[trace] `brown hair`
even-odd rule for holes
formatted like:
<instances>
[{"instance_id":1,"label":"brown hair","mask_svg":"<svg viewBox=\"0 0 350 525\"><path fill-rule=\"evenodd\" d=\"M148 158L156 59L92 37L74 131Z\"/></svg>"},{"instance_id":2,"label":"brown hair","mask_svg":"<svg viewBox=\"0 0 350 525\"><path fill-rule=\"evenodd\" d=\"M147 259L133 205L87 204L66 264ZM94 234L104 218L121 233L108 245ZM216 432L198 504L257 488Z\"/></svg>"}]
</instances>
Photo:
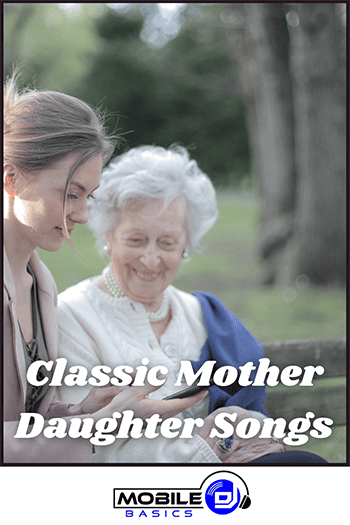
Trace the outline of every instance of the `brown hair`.
<instances>
[{"instance_id":1,"label":"brown hair","mask_svg":"<svg viewBox=\"0 0 350 525\"><path fill-rule=\"evenodd\" d=\"M81 151L81 155L70 171L66 183L66 189L63 204L65 234L69 237L66 225L66 199L68 186L76 170L89 159L101 153L104 165L111 158L118 138L116 135L108 136L104 127L104 117L99 110L94 110L86 103L72 96L53 91L44 91L33 89L26 89L19 95L17 84L18 71L15 71L11 78L7 79L4 88L4 164L12 165L21 171L28 174L34 174L50 166L61 158L70 153Z\"/></svg>"}]
</instances>

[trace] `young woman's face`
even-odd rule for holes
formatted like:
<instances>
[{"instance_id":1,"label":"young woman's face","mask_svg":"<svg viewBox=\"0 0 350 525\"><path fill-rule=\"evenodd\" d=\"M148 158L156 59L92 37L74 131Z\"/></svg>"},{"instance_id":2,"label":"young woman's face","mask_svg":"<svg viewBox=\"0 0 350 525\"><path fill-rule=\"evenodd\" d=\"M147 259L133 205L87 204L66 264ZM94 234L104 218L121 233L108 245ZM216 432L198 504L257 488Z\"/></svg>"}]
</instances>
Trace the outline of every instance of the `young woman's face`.
<instances>
[{"instance_id":1,"label":"young woman's face","mask_svg":"<svg viewBox=\"0 0 350 525\"><path fill-rule=\"evenodd\" d=\"M62 247L65 236L63 230L64 226L63 205L66 181L70 170L78 158L77 152L67 155L48 168L32 176L19 177L17 195L14 201L14 214L20 230L21 237L34 247L38 247L50 251L57 251ZM77 169L68 187L66 214L66 222L69 233L73 231L76 224L84 224L88 221L87 212L87 199L92 197L92 193L99 185L99 181L102 168L102 156L98 155L88 160Z\"/></svg>"},{"instance_id":2,"label":"young woman's face","mask_svg":"<svg viewBox=\"0 0 350 525\"><path fill-rule=\"evenodd\" d=\"M163 212L159 215L163 203L158 200L153 199L143 204L132 199L122 211L115 231L109 238L112 263L115 277L123 292L130 298L148 305L155 309L159 308L165 288L171 283L183 259L182 255L188 241L185 224L186 218L186 203L184 197L176 197Z\"/></svg>"}]
</instances>

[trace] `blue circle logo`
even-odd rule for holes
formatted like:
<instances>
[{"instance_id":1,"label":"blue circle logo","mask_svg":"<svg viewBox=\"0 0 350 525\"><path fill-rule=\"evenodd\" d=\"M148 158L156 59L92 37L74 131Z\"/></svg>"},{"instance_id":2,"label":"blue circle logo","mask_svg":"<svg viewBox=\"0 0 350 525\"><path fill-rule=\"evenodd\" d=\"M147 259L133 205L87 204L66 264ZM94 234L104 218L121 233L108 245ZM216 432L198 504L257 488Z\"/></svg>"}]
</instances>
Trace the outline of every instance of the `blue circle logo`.
<instances>
[{"instance_id":1,"label":"blue circle logo","mask_svg":"<svg viewBox=\"0 0 350 525\"><path fill-rule=\"evenodd\" d=\"M218 514L228 514L234 511L239 505L241 497L238 487L235 489L234 483L226 479L219 479L210 484L205 493L205 501L210 510Z\"/></svg>"}]
</instances>

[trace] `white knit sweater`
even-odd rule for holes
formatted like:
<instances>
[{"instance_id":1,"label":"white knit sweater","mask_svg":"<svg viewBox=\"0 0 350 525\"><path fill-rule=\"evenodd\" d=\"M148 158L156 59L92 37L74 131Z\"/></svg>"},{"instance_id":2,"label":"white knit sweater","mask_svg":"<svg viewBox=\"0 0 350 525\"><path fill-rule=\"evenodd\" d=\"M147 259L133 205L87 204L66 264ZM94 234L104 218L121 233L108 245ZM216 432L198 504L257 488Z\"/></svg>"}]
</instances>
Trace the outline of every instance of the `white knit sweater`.
<instances>
[{"instance_id":1,"label":"white knit sweater","mask_svg":"<svg viewBox=\"0 0 350 525\"><path fill-rule=\"evenodd\" d=\"M119 365L128 365L136 368L146 356L149 360L148 367L163 365L169 370L166 383L149 397L160 399L187 386L173 387L182 360L198 360L207 337L201 307L197 298L181 291L172 286L168 287L171 304L172 318L166 330L158 341L153 331L144 306L127 298L115 298L104 292L98 287L99 277L94 277L65 290L58 298L59 342L59 356L68 359L68 366L81 365L90 370L93 366L104 364L113 368ZM151 440L145 437L124 439L118 438L111 445L97 446L93 461L100 463L222 463L202 438L193 432L193 438L166 438L161 435ZM86 396L90 386L85 387L75 386L71 387L63 386L59 389L61 398L71 402L78 402ZM208 396L176 418L198 417L205 418L208 413Z\"/></svg>"}]
</instances>

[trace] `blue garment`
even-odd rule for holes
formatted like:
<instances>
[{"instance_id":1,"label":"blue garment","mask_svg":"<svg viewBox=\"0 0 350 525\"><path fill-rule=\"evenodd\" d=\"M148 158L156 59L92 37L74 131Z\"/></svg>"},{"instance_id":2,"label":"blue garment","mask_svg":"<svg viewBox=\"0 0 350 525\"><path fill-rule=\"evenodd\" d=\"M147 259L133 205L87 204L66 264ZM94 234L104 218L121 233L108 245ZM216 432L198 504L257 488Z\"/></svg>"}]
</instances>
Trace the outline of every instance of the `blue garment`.
<instances>
[{"instance_id":1,"label":"blue garment","mask_svg":"<svg viewBox=\"0 0 350 525\"><path fill-rule=\"evenodd\" d=\"M287 452L275 453L266 455L249 462L251 464L295 464L293 465L308 464L321 463L326 464L328 463L325 459L313 453L304 451L285 451Z\"/></svg>"},{"instance_id":2,"label":"blue garment","mask_svg":"<svg viewBox=\"0 0 350 525\"><path fill-rule=\"evenodd\" d=\"M225 306L212 294L201 292L196 292L192 294L197 297L201 304L208 336L207 340L203 347L200 360L191 364L195 372L208 360L216 360L216 367L229 365L237 368L252 360L255 367L259 366L259 359L264 357L262 346L249 332L242 324L236 316L227 310ZM209 414L220 407L229 406L235 406L260 412L268 416L263 407L266 395L264 386L251 386L245 387L232 396L221 388L215 385L209 388ZM256 369L250 373L250 380L255 379Z\"/></svg>"}]
</instances>

